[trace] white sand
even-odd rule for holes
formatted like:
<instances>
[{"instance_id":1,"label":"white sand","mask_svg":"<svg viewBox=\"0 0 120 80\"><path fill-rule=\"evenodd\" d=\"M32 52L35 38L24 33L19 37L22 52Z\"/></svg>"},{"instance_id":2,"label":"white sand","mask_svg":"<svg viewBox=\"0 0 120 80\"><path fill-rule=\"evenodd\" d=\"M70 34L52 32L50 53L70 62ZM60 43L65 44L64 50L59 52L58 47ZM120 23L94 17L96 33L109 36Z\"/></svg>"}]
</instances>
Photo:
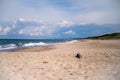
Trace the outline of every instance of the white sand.
<instances>
[{"instance_id":1,"label":"white sand","mask_svg":"<svg viewBox=\"0 0 120 80\"><path fill-rule=\"evenodd\" d=\"M120 40L85 40L81 42L80 42L65 44L53 45L55 46L42 47L27 49L20 50L13 52L0 53L0 80L120 80ZM82 54L80 59L78 59L74 56L78 53Z\"/></svg>"}]
</instances>

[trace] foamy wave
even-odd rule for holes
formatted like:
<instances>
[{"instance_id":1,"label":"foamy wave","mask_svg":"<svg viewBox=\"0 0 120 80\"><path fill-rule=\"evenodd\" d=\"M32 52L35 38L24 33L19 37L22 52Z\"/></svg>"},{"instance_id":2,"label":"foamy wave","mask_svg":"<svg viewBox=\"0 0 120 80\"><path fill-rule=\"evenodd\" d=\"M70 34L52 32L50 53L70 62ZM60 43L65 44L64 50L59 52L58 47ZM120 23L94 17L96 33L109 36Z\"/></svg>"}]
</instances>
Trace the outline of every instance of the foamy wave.
<instances>
[{"instance_id":1,"label":"foamy wave","mask_svg":"<svg viewBox=\"0 0 120 80\"><path fill-rule=\"evenodd\" d=\"M17 47L15 44L5 44L7 45L0 46L0 50L6 50L18 48Z\"/></svg>"},{"instance_id":2,"label":"foamy wave","mask_svg":"<svg viewBox=\"0 0 120 80\"><path fill-rule=\"evenodd\" d=\"M14 44L6 44L8 45L4 45L4 47L16 47L16 45Z\"/></svg>"},{"instance_id":3,"label":"foamy wave","mask_svg":"<svg viewBox=\"0 0 120 80\"><path fill-rule=\"evenodd\" d=\"M74 40L70 41L65 42L67 43L71 43L78 42L78 40Z\"/></svg>"},{"instance_id":4,"label":"foamy wave","mask_svg":"<svg viewBox=\"0 0 120 80\"><path fill-rule=\"evenodd\" d=\"M48 45L46 43L40 42L38 43L27 43L22 46L28 47L35 46L39 46Z\"/></svg>"},{"instance_id":5,"label":"foamy wave","mask_svg":"<svg viewBox=\"0 0 120 80\"><path fill-rule=\"evenodd\" d=\"M23 42L16 43L12 44L14 43L8 44L0 45L0 52L3 51L14 50L14 49L27 48L37 46L42 46L51 45L60 44L64 43L62 44L67 43L71 43L78 42L78 40L70 40L72 41L68 40L70 41L64 41L58 42L60 41L56 42L50 42L52 43L48 42L50 43L38 42L34 42L22 43Z\"/></svg>"},{"instance_id":6,"label":"foamy wave","mask_svg":"<svg viewBox=\"0 0 120 80\"><path fill-rule=\"evenodd\" d=\"M24 43L26 44L19 43L18 45L14 44L12 44L0 45L0 51L9 50L20 48L24 47L28 47L41 46L48 45L48 44L41 42L37 43Z\"/></svg>"}]
</instances>

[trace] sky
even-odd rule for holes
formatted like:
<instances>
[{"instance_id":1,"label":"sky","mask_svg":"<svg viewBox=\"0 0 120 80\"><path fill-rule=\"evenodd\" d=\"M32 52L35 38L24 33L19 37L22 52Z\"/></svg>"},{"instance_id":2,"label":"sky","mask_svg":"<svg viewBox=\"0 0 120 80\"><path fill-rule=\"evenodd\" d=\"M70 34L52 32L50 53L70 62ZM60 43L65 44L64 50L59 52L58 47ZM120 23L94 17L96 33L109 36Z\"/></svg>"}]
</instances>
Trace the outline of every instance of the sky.
<instances>
[{"instance_id":1,"label":"sky","mask_svg":"<svg viewBox=\"0 0 120 80\"><path fill-rule=\"evenodd\" d=\"M0 38L46 38L79 38L91 36L101 35L103 34L116 32L120 32L120 8L119 10L120 6L119 7L120 0L0 0Z\"/></svg>"}]
</instances>

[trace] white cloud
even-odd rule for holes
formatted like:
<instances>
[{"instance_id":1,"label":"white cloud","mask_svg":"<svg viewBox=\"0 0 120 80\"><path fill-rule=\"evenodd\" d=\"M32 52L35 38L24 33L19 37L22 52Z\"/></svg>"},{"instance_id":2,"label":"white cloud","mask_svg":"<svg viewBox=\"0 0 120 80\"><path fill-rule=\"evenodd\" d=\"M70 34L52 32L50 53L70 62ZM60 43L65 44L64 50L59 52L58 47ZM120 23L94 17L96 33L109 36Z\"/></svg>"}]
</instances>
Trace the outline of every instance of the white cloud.
<instances>
[{"instance_id":1,"label":"white cloud","mask_svg":"<svg viewBox=\"0 0 120 80\"><path fill-rule=\"evenodd\" d=\"M19 21L24 22L22 21L27 21L23 18L20 18Z\"/></svg>"},{"instance_id":2,"label":"white cloud","mask_svg":"<svg viewBox=\"0 0 120 80\"><path fill-rule=\"evenodd\" d=\"M19 32L20 36L22 34L24 34L24 33L23 29L20 29Z\"/></svg>"},{"instance_id":3,"label":"white cloud","mask_svg":"<svg viewBox=\"0 0 120 80\"><path fill-rule=\"evenodd\" d=\"M74 23L70 21L66 20L63 20L63 22L58 24L59 26L64 27L69 27L73 25Z\"/></svg>"},{"instance_id":4,"label":"white cloud","mask_svg":"<svg viewBox=\"0 0 120 80\"><path fill-rule=\"evenodd\" d=\"M0 26L0 35L7 35L11 30L11 28L9 27L2 28L1 24Z\"/></svg>"},{"instance_id":5,"label":"white cloud","mask_svg":"<svg viewBox=\"0 0 120 80\"><path fill-rule=\"evenodd\" d=\"M16 21L25 22L31 22L40 23L44 23L44 21L39 19L40 20L36 19L31 19L23 18L20 18L14 22L16 23Z\"/></svg>"},{"instance_id":6,"label":"white cloud","mask_svg":"<svg viewBox=\"0 0 120 80\"><path fill-rule=\"evenodd\" d=\"M18 25L16 21L15 26L16 25L19 26L15 28L17 29L18 27L18 32L16 32L20 35L33 36L50 36L54 31L56 27L54 25L56 24L52 25L54 24L49 24L45 22L42 20L33 19L31 20L32 19L21 18L17 20L18 21Z\"/></svg>"},{"instance_id":7,"label":"white cloud","mask_svg":"<svg viewBox=\"0 0 120 80\"><path fill-rule=\"evenodd\" d=\"M65 32L64 33L64 34L73 35L76 33L72 30L70 30Z\"/></svg>"},{"instance_id":8,"label":"white cloud","mask_svg":"<svg viewBox=\"0 0 120 80\"><path fill-rule=\"evenodd\" d=\"M20 34L20 35L26 35L26 36L51 36L53 32L54 33L56 29L59 29L60 27L69 27L73 25L73 22L70 22L70 21L65 20L61 23L59 24L56 23L56 24L49 24L49 23L46 23L44 22L42 23L42 26L41 23L38 23L38 25L37 26L35 25L36 26L32 25L32 26L27 26L27 25L18 31L18 34ZM65 33L65 34L75 34L76 33L70 30L70 31ZM24 22L28 20L24 19ZM31 21L33 23L34 21ZM29 19L28 21L30 21ZM58 28L57 26L59 26ZM40 27L39 24L40 24ZM22 20L23 21L23 20ZM36 22L36 21L35 21Z\"/></svg>"},{"instance_id":9,"label":"white cloud","mask_svg":"<svg viewBox=\"0 0 120 80\"><path fill-rule=\"evenodd\" d=\"M4 30L4 33L5 35L11 31L11 28L10 27L6 27Z\"/></svg>"},{"instance_id":10,"label":"white cloud","mask_svg":"<svg viewBox=\"0 0 120 80\"><path fill-rule=\"evenodd\" d=\"M34 26L30 27L26 27L20 30L19 31L20 36L21 35L34 36L48 36L52 34L54 30L54 29L48 26Z\"/></svg>"}]
</instances>

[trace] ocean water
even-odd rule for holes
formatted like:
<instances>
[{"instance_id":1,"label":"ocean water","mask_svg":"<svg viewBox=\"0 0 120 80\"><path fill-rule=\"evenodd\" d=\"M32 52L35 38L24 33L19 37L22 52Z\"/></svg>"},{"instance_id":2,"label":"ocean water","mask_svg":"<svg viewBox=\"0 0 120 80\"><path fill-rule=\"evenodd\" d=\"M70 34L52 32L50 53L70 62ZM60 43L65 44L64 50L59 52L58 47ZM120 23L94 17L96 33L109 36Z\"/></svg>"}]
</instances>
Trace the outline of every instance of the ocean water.
<instances>
[{"instance_id":1,"label":"ocean water","mask_svg":"<svg viewBox=\"0 0 120 80\"><path fill-rule=\"evenodd\" d=\"M62 43L71 43L79 41L76 39L0 39L0 52L2 52L14 50L18 49L27 48L39 46L44 46L57 44Z\"/></svg>"}]
</instances>

